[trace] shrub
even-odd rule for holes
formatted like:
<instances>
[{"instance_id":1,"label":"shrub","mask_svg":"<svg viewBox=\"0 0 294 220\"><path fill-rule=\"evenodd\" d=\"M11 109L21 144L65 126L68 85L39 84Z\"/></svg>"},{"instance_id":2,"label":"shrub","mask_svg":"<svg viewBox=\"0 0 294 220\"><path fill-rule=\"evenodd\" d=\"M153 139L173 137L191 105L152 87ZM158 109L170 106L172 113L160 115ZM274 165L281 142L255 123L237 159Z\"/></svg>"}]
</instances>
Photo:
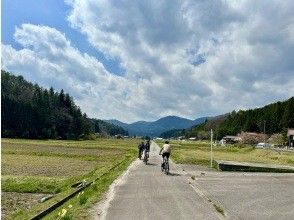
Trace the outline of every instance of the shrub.
<instances>
[{"instance_id":1,"label":"shrub","mask_svg":"<svg viewBox=\"0 0 294 220\"><path fill-rule=\"evenodd\" d=\"M88 198L85 194L81 194L80 199L79 197L79 201L80 205L83 205L87 202Z\"/></svg>"}]
</instances>

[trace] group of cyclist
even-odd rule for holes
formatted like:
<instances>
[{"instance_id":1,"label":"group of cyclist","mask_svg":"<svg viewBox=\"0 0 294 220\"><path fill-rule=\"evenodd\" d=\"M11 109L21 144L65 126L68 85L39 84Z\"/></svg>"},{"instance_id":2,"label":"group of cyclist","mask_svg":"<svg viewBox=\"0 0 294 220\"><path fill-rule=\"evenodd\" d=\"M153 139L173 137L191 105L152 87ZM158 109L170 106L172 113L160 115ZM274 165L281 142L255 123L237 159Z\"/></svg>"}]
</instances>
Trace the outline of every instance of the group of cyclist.
<instances>
[{"instance_id":1,"label":"group of cyclist","mask_svg":"<svg viewBox=\"0 0 294 220\"><path fill-rule=\"evenodd\" d=\"M147 139L145 144L143 140L138 146L138 151L139 155L138 153L138 158L141 160L143 152L145 152L143 153L149 156L150 148L150 140L148 139Z\"/></svg>"},{"instance_id":2,"label":"group of cyclist","mask_svg":"<svg viewBox=\"0 0 294 220\"><path fill-rule=\"evenodd\" d=\"M149 158L150 146L150 139L147 139L146 142L146 144L143 140L138 146L138 158L141 160L143 152L144 152L145 157ZM169 143L169 141L165 141L165 142L159 153L161 156L162 154L163 161L166 156L167 160L169 159L171 152L171 147ZM162 165L163 167L163 162Z\"/></svg>"}]
</instances>

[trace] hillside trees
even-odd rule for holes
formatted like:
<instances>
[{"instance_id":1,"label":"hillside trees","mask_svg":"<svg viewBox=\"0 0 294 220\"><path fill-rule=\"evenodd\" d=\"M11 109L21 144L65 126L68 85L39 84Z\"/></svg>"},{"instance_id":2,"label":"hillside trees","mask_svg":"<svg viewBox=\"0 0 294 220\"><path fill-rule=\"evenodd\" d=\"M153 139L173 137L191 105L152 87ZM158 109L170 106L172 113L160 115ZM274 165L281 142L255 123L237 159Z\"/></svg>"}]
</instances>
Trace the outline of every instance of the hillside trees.
<instances>
[{"instance_id":1,"label":"hillside trees","mask_svg":"<svg viewBox=\"0 0 294 220\"><path fill-rule=\"evenodd\" d=\"M82 137L91 133L98 132L102 129L98 127L108 126L105 132L110 131L111 134L116 134L116 132L126 133L122 128L105 123L100 122L95 127L87 115L82 113L80 109L74 102L70 95L61 90L60 92L56 92L52 87L48 90L28 82L21 76L15 76L5 71L1 70L1 75L2 79L1 84L1 92L2 106L1 110L2 116L2 129L1 131L2 137L36 138L57 139L55 138L65 139L74 139Z\"/></svg>"},{"instance_id":2,"label":"hillside trees","mask_svg":"<svg viewBox=\"0 0 294 220\"><path fill-rule=\"evenodd\" d=\"M2 92L1 96L2 100L2 137L9 137L34 138L63 138L61 139L77 138L82 135L89 134L92 130L89 122L86 116L83 116L79 108L74 103L69 95L64 93L63 89L59 94L51 87L49 91L38 86L25 81L21 75L17 77L1 70L2 82Z\"/></svg>"},{"instance_id":3,"label":"hillside trees","mask_svg":"<svg viewBox=\"0 0 294 220\"><path fill-rule=\"evenodd\" d=\"M96 133L100 133L104 135L111 135L111 136L119 134L121 135L128 136L128 131L124 130L122 127L115 125L109 123L102 120L96 119L91 119L91 122L94 127L94 129Z\"/></svg>"},{"instance_id":4,"label":"hillside trees","mask_svg":"<svg viewBox=\"0 0 294 220\"><path fill-rule=\"evenodd\" d=\"M212 118L204 123L186 130L185 135L187 137L197 137L202 135L203 131L208 131L211 129L213 129L217 139L221 139L224 135L235 135L244 131L261 133L265 131L268 134L282 133L283 135L287 130L287 128L294 128L294 97L293 97L283 102L278 102L267 105L261 108L251 109L247 110L233 111L232 113L219 117Z\"/></svg>"}]
</instances>

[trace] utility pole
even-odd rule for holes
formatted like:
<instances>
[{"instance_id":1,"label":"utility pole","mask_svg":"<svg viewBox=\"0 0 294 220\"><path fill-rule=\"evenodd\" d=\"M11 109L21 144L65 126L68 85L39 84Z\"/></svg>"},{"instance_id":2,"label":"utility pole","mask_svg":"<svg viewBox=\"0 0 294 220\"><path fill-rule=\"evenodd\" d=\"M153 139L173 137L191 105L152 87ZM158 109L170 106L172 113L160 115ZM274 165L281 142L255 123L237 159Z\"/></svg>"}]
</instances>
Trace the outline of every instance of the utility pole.
<instances>
[{"instance_id":1,"label":"utility pole","mask_svg":"<svg viewBox=\"0 0 294 220\"><path fill-rule=\"evenodd\" d=\"M264 120L264 146L266 143L266 137L265 132L266 120Z\"/></svg>"},{"instance_id":2,"label":"utility pole","mask_svg":"<svg viewBox=\"0 0 294 220\"><path fill-rule=\"evenodd\" d=\"M213 131L211 128L211 158L210 156L211 164L211 169L213 165L212 161L213 159L212 149L213 143L212 145L213 137Z\"/></svg>"}]
</instances>

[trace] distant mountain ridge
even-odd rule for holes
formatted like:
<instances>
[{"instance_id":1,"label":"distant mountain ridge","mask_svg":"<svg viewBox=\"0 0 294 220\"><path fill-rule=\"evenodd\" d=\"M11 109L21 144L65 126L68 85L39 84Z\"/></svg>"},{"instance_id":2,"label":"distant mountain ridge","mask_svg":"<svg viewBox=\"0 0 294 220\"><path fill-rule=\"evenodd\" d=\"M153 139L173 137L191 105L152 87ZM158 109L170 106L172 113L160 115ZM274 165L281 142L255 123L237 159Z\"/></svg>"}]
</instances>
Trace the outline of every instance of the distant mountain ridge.
<instances>
[{"instance_id":1,"label":"distant mountain ridge","mask_svg":"<svg viewBox=\"0 0 294 220\"><path fill-rule=\"evenodd\" d=\"M164 117L152 122L142 121L138 121L130 124L126 123L116 120L105 120L105 121L122 127L129 132L130 135L135 135L148 136L146 135L153 137L158 136L162 133L169 130L176 129L186 129L199 124L204 123L207 118L208 117L203 117L192 120L176 116L166 116L168 117Z\"/></svg>"}]
</instances>

